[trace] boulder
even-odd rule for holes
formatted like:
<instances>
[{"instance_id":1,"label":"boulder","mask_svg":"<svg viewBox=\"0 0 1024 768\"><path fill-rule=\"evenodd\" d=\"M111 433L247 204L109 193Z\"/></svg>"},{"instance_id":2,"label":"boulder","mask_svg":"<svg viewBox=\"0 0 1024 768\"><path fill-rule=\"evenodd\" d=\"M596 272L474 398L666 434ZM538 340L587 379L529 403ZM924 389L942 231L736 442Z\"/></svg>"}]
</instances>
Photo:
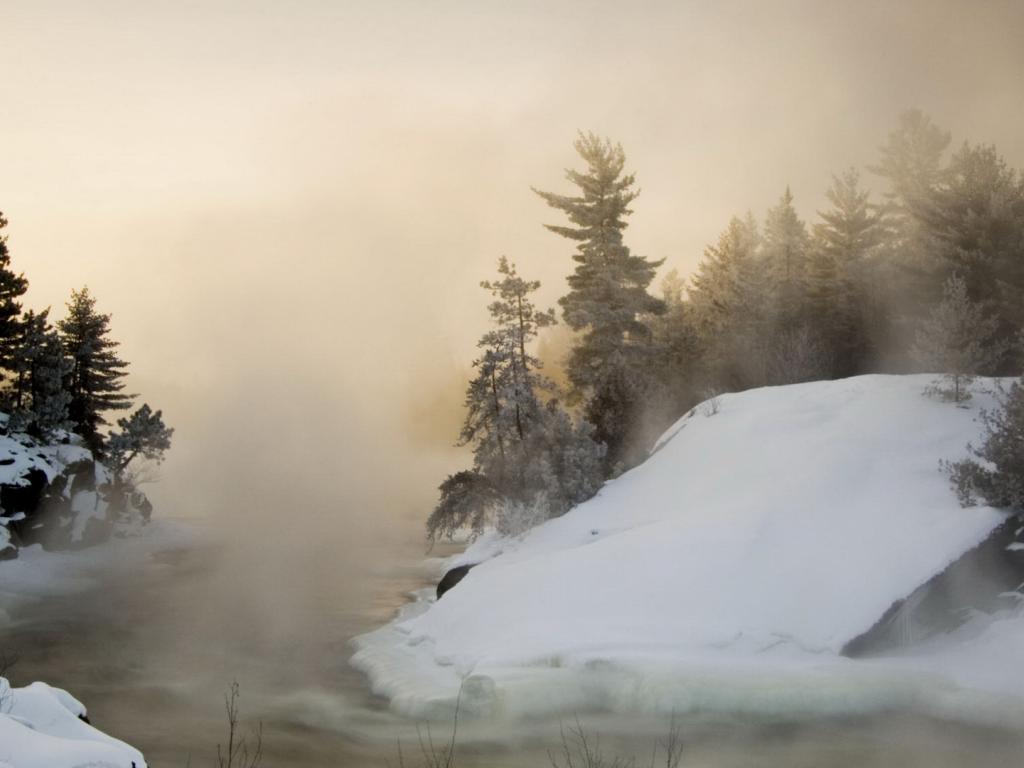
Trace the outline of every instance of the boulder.
<instances>
[{"instance_id":1,"label":"boulder","mask_svg":"<svg viewBox=\"0 0 1024 768\"><path fill-rule=\"evenodd\" d=\"M862 657L923 641L935 635L951 631L962 625L976 612L993 613L1019 605L1024 596L1024 520L1012 516L978 546L966 553L907 597L894 603L871 629L847 643L842 652L850 657Z\"/></svg>"},{"instance_id":2,"label":"boulder","mask_svg":"<svg viewBox=\"0 0 1024 768\"><path fill-rule=\"evenodd\" d=\"M436 591L436 596L438 600L449 590L458 584L475 564L467 564L453 568L446 572L438 584Z\"/></svg>"}]
</instances>

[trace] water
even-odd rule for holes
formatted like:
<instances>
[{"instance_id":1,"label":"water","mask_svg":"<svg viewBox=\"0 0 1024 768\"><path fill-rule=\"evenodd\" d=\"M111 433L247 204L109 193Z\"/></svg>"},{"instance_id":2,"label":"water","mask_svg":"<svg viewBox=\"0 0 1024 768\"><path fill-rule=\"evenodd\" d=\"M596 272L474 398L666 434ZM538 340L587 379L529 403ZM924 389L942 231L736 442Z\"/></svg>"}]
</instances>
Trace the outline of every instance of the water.
<instances>
[{"instance_id":1,"label":"water","mask_svg":"<svg viewBox=\"0 0 1024 768\"><path fill-rule=\"evenodd\" d=\"M261 570L260 554L247 547L244 556L255 568L242 570L231 543L154 555L144 568L113 568L95 573L95 585L85 593L23 605L2 638L4 649L19 658L11 676L18 685L40 678L65 687L85 702L95 725L141 748L152 766L216 765L216 744L225 740L223 694L232 680L240 682L243 723L248 727L262 720L265 766L396 766L398 739L402 742L406 765L419 766L417 724L392 714L384 701L369 692L364 677L347 665L350 638L385 623L414 590L429 586L436 577L438 562L424 559L422 542L410 537L375 551L328 539L307 543L301 558L282 558L291 572L282 571L270 556ZM679 723L686 744L684 766L999 766L1022 763L1024 744L1020 734L933 720L905 712L877 716L794 723L691 717ZM551 765L548 749L558 746L560 722L525 719L514 723L461 723L457 766L464 768L524 768ZM668 719L589 716L583 727L601 735L601 747L608 753L638 754L648 766L651 746L668 731ZM440 743L449 737L446 725L432 724L430 736Z\"/></svg>"}]
</instances>

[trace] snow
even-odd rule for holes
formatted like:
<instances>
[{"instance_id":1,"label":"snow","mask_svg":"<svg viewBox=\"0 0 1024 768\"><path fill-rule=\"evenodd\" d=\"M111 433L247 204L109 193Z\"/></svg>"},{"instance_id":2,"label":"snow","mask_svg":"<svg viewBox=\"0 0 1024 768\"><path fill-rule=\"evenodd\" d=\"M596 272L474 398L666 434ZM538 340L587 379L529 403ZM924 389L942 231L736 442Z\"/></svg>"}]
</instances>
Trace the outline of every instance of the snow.
<instances>
[{"instance_id":1,"label":"snow","mask_svg":"<svg viewBox=\"0 0 1024 768\"><path fill-rule=\"evenodd\" d=\"M22 688L10 688L5 678L0 678L0 765L15 768L143 768L146 764L141 753L128 745L110 737L79 718L87 713L85 707L66 691L38 682Z\"/></svg>"},{"instance_id":2,"label":"snow","mask_svg":"<svg viewBox=\"0 0 1024 768\"><path fill-rule=\"evenodd\" d=\"M961 508L938 462L962 458L979 435L978 409L993 406L990 380L980 380L966 409L922 396L932 376L874 376L762 389L718 397L718 410L699 407L668 430L647 462L606 485L596 498L514 540L485 536L450 564L481 562L438 603L426 598L408 607L394 623L359 639L353 661L399 712L429 717L450 714L458 695L463 712L560 713L592 707L626 711L647 707L677 710L725 708L747 711L857 711L876 706L933 706L934 693L979 681L950 679L940 665L881 666L839 657L842 645L870 628L894 601L900 600L983 539L1005 518L993 508Z\"/></svg>"}]
</instances>

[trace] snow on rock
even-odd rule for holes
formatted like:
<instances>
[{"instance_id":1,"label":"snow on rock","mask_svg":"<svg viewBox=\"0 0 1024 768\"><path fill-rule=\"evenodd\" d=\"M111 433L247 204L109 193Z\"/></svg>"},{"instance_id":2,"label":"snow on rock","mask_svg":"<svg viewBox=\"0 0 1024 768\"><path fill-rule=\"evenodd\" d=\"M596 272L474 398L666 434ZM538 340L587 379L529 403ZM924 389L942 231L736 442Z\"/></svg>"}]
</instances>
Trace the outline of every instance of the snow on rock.
<instances>
[{"instance_id":1,"label":"snow on rock","mask_svg":"<svg viewBox=\"0 0 1024 768\"><path fill-rule=\"evenodd\" d=\"M81 719L86 713L85 707L66 691L38 682L22 688L11 688L6 679L0 677L0 765L17 768L145 768L146 764L141 753L132 747L103 733Z\"/></svg>"},{"instance_id":2,"label":"snow on rock","mask_svg":"<svg viewBox=\"0 0 1024 768\"><path fill-rule=\"evenodd\" d=\"M116 486L109 470L83 445L80 436L60 430L45 441L20 432L6 432L8 417L0 412L0 560L17 556L17 546L41 543L51 548L71 548L96 544L113 534L148 518L151 507L143 494L133 488Z\"/></svg>"},{"instance_id":3,"label":"snow on rock","mask_svg":"<svg viewBox=\"0 0 1024 768\"><path fill-rule=\"evenodd\" d=\"M460 688L463 711L570 711L589 706L635 708L651 701L675 709L723 706L777 708L780 695L796 707L820 712L826 700L854 710L876 701L919 700L924 681L911 682L837 655L846 642L870 628L888 608L984 539L1004 518L995 509L961 508L938 461L961 458L979 435L978 409L994 404L983 379L966 409L922 396L931 376L873 376L761 389L719 397L719 411L697 408L671 428L645 463L605 486L598 496L512 542L487 537L458 558L458 562L480 562L443 600L409 609L393 624L358 639L353 664L367 672L374 688L403 712L429 716L449 712Z\"/></svg>"}]
</instances>

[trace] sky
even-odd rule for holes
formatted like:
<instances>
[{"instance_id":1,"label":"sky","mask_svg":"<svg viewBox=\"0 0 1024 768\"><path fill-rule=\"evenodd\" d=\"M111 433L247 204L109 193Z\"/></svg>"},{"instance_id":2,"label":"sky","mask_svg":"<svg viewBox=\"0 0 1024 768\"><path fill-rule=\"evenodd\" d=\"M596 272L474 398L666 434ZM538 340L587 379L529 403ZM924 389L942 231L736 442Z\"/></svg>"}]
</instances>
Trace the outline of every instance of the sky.
<instances>
[{"instance_id":1,"label":"sky","mask_svg":"<svg viewBox=\"0 0 1024 768\"><path fill-rule=\"evenodd\" d=\"M25 305L60 315L70 290L88 284L133 366L130 385L177 427L176 443L152 492L161 510L186 515L262 503L267 518L305 502L329 516L335 495L359 509L386 485L391 501L378 520L423 518L441 475L465 459L453 452L465 373L486 320L486 296L478 287L503 253L543 284L541 302L554 304L571 269L571 246L540 226L559 221L530 188L569 192L563 171L577 163L571 146L577 130L592 130L622 143L641 190L626 240L633 250L688 273L733 214L763 215L789 184L801 214L813 221L832 173L869 164L902 110L918 106L961 141L994 143L1012 165L1024 167L1024 6L1018 2L451 2L187 2L0 0L0 198L14 263L31 281Z\"/></svg>"}]
</instances>

